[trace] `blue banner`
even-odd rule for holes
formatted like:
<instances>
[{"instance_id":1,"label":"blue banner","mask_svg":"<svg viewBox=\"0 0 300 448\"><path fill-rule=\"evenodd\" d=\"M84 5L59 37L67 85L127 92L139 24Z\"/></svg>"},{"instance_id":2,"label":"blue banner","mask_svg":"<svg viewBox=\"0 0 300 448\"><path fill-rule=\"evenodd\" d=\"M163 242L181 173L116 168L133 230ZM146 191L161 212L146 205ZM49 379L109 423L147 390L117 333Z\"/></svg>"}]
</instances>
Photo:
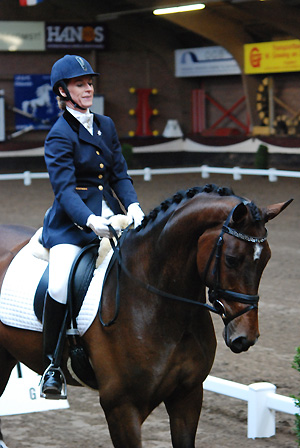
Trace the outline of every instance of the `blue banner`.
<instances>
[{"instance_id":1,"label":"blue banner","mask_svg":"<svg viewBox=\"0 0 300 448\"><path fill-rule=\"evenodd\" d=\"M59 116L60 111L57 104L56 97L52 90L50 82L50 75L38 75L33 74L29 75L14 75L15 112L15 124L16 130L21 130L30 126L32 126L38 130L45 130L50 129Z\"/></svg>"}]
</instances>

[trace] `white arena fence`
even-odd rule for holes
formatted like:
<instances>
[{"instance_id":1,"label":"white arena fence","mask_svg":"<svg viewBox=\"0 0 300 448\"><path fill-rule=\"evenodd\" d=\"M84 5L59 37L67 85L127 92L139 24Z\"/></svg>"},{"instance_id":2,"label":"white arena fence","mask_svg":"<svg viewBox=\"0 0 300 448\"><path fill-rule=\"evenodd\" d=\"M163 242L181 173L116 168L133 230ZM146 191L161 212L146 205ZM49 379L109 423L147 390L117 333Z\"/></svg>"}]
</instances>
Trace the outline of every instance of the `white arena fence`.
<instances>
[{"instance_id":1,"label":"white arena fence","mask_svg":"<svg viewBox=\"0 0 300 448\"><path fill-rule=\"evenodd\" d=\"M248 414L247 437L251 439L275 436L276 430L276 411L294 415L300 412L299 408L297 407L293 398L287 397L282 395L276 394L276 386L271 383L266 382L254 383L248 386L231 381L215 377L209 375L203 385L205 390L213 392L242 400L248 402Z\"/></svg>"},{"instance_id":2,"label":"white arena fence","mask_svg":"<svg viewBox=\"0 0 300 448\"><path fill-rule=\"evenodd\" d=\"M161 168L153 169L149 167L145 167L144 169L128 170L129 175L134 176L143 176L144 181L151 181L153 175L184 174L201 173L202 178L209 178L210 174L227 174L232 175L234 180L241 180L243 175L249 175L264 176L268 177L270 182L276 182L280 176L281 177L300 178L300 171L293 171L279 170L274 168L264 169L252 169L236 167L231 168L219 167L212 167L205 165L198 167L174 168ZM33 179L47 179L49 176L47 172L38 172L34 173L30 171L26 171L22 173L4 174L0 174L0 180L24 180L24 185L28 186L31 185Z\"/></svg>"},{"instance_id":3,"label":"white arena fence","mask_svg":"<svg viewBox=\"0 0 300 448\"><path fill-rule=\"evenodd\" d=\"M210 391L248 402L248 427L247 434L248 438L270 437L276 434L276 424L275 415L276 411L294 415L299 413L299 409L292 398L276 394L276 386L267 382L255 383L248 386L209 375L204 384L204 389ZM279 177L283 177L300 178L300 171L292 171L278 170L273 168L267 169L251 169L236 167L232 168L210 167L205 164L199 167L181 168L152 169L149 167L142 169L128 171L131 176L143 176L145 181L151 181L153 175L183 174L194 173L201 173L202 178L209 178L209 174L228 174L232 175L234 180L239 180L245 175L267 176L270 182L276 182ZM22 173L10 174L0 174L0 180L23 180L26 186L31 185L33 179L46 179L50 176L46 172L34 173L26 171Z\"/></svg>"},{"instance_id":4,"label":"white arena fence","mask_svg":"<svg viewBox=\"0 0 300 448\"><path fill-rule=\"evenodd\" d=\"M247 433L248 437L253 439L274 436L276 431L275 411L278 411L294 415L298 412L294 399L276 394L276 386L267 382L255 383L248 386L209 375L204 383L204 389L213 392L242 400L248 402L248 428ZM0 399L0 416L30 413L59 409L67 409L69 406L67 400L47 400L40 398L39 390L41 377L22 364L18 368L14 368L6 389L3 395Z\"/></svg>"}]
</instances>

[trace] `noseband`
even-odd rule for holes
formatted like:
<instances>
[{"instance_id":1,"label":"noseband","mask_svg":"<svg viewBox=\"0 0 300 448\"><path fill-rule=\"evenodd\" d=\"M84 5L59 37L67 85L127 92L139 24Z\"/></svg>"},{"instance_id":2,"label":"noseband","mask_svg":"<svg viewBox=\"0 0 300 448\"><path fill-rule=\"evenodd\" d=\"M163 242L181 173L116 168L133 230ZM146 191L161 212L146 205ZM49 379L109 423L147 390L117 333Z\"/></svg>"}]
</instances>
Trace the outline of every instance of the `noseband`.
<instances>
[{"instance_id":1,"label":"noseband","mask_svg":"<svg viewBox=\"0 0 300 448\"><path fill-rule=\"evenodd\" d=\"M108 327L114 323L118 317L120 305L120 276L122 271L132 280L150 292L163 297L202 307L221 316L226 327L234 319L253 309L258 309L259 295L248 295L220 288L220 274L222 249L224 240L223 241L224 232L236 238L252 243L262 243L267 240L267 230L265 236L261 238L251 236L238 232L234 229L228 226L236 206L231 211L222 227L220 234L214 247L211 253L204 272L204 282L206 283L207 274L214 257L215 261L213 271L213 285L209 290L208 295L211 305L175 295L161 290L140 280L132 275L122 261L121 247L130 228L124 230L120 239L114 228L109 225L111 232L116 239L117 243L116 245L111 237L110 242L114 252L111 262L105 274L104 280L104 284L115 261L117 261L117 278L115 304L115 313L113 318L109 322L104 322L102 316L102 300L103 290L100 298L99 311L99 317L101 322L104 327ZM239 302L248 305L244 309L232 316L226 316L226 311L224 306L220 299L227 301Z\"/></svg>"},{"instance_id":2,"label":"noseband","mask_svg":"<svg viewBox=\"0 0 300 448\"><path fill-rule=\"evenodd\" d=\"M204 277L204 281L206 284L207 273L215 256L214 266L212 271L213 277L213 285L209 288L208 295L209 300L222 318L225 325L228 325L231 321L253 309L257 309L258 307L259 295L249 295L223 289L220 286L220 276L222 251L224 240L223 238L225 233L244 241L251 243L264 243L267 239L267 229L264 237L256 237L241 233L228 226L236 206L231 211L222 227L220 234L214 247L211 253L205 269ZM224 306L220 299L224 299L225 301L229 301L241 303L247 305L244 309L232 316L226 316L226 311Z\"/></svg>"}]
</instances>

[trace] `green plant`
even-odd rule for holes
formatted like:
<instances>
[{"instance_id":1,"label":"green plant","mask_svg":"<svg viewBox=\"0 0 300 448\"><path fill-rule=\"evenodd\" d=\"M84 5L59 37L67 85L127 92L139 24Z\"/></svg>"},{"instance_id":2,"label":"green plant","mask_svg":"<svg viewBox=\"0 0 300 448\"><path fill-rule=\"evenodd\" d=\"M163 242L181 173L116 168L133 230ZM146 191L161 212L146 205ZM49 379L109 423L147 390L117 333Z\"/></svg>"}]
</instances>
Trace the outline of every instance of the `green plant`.
<instances>
[{"instance_id":1,"label":"green plant","mask_svg":"<svg viewBox=\"0 0 300 448\"><path fill-rule=\"evenodd\" d=\"M268 147L262 144L260 144L256 153L255 158L255 168L260 169L268 169L268 160L269 158Z\"/></svg>"},{"instance_id":2,"label":"green plant","mask_svg":"<svg viewBox=\"0 0 300 448\"><path fill-rule=\"evenodd\" d=\"M131 145L127 143L123 143L122 146L122 152L128 166L130 165L133 157L132 145Z\"/></svg>"},{"instance_id":3,"label":"green plant","mask_svg":"<svg viewBox=\"0 0 300 448\"><path fill-rule=\"evenodd\" d=\"M295 369L299 372L300 372L300 348L299 346L296 350L296 354L293 361L292 366ZM299 447L300 445L300 416L297 412L297 414L295 414L295 429L297 437L298 445ZM295 402L296 406L300 408L300 395L291 397L295 399Z\"/></svg>"}]
</instances>

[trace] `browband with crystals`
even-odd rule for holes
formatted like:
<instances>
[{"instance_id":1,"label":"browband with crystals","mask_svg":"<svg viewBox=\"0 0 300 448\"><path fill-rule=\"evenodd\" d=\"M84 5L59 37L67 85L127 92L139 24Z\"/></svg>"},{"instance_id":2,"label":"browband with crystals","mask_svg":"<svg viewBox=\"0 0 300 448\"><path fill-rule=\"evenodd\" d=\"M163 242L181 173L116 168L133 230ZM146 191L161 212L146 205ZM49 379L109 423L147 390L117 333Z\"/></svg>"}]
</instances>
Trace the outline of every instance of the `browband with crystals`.
<instances>
[{"instance_id":1,"label":"browband with crystals","mask_svg":"<svg viewBox=\"0 0 300 448\"><path fill-rule=\"evenodd\" d=\"M232 228L225 225L223 225L223 228L222 228L224 232L229 234L241 240L253 243L262 243L266 241L267 239L267 230L266 228L266 233L264 237L256 237L247 235L243 233L241 233Z\"/></svg>"}]
</instances>

